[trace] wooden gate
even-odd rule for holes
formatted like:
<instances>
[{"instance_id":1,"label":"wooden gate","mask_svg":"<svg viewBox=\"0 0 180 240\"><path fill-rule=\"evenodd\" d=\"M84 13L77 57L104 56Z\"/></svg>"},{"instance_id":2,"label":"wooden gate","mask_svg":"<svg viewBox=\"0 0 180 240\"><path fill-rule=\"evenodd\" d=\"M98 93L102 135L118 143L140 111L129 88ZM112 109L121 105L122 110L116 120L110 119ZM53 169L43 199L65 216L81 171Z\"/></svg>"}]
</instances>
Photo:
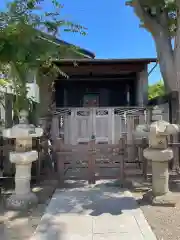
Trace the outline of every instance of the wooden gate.
<instances>
[{"instance_id":1,"label":"wooden gate","mask_svg":"<svg viewBox=\"0 0 180 240\"><path fill-rule=\"evenodd\" d=\"M63 139L58 139L55 144L54 149L56 153L57 160L58 176L60 183L65 182L63 181L69 179L80 180L88 180L89 183L94 183L98 179L117 179L121 180L122 185L123 184L124 176L124 148L125 150L124 142L124 138L120 139L118 144L98 144L93 140L89 141L88 144L70 145L64 144Z\"/></svg>"}]
</instances>

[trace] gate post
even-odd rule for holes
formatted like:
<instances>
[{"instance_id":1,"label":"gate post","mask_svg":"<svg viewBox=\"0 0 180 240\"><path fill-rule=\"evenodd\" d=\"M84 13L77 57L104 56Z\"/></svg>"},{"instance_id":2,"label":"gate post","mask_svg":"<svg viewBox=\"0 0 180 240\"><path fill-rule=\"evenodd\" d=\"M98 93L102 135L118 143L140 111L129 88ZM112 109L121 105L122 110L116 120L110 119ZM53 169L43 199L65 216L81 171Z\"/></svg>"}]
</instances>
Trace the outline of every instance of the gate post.
<instances>
[{"instance_id":1,"label":"gate post","mask_svg":"<svg viewBox=\"0 0 180 240\"><path fill-rule=\"evenodd\" d=\"M145 181L147 180L147 176L148 164L148 160L143 156L143 152L148 146L148 139L145 137L140 138L136 139L135 143L137 148L137 160L138 158L137 162L139 165L140 169L142 169L142 173L143 177ZM141 167L142 165L142 168Z\"/></svg>"},{"instance_id":2,"label":"gate post","mask_svg":"<svg viewBox=\"0 0 180 240\"><path fill-rule=\"evenodd\" d=\"M98 109L94 108L91 108L90 110L90 114L91 118L90 116L91 121L90 119L91 123L91 129L92 127L91 131L91 134L95 136L96 136L96 110ZM91 139L90 141L92 141Z\"/></svg>"},{"instance_id":3,"label":"gate post","mask_svg":"<svg viewBox=\"0 0 180 240\"><path fill-rule=\"evenodd\" d=\"M88 153L88 183L90 184L94 184L96 183L95 174L95 165L96 155L95 157L96 153L96 148L95 139L91 139L93 140L90 140L88 146L89 144Z\"/></svg>"},{"instance_id":4,"label":"gate post","mask_svg":"<svg viewBox=\"0 0 180 240\"><path fill-rule=\"evenodd\" d=\"M114 144L115 142L115 127L114 122L115 124L114 113L114 108L110 108L109 110L108 108L108 143L110 144Z\"/></svg>"},{"instance_id":5,"label":"gate post","mask_svg":"<svg viewBox=\"0 0 180 240\"><path fill-rule=\"evenodd\" d=\"M77 109L71 109L70 124L70 126L68 126L68 132L69 136L68 137L70 141L71 146L72 145L76 145L78 143L77 140L77 136L78 138L77 133Z\"/></svg>"},{"instance_id":6,"label":"gate post","mask_svg":"<svg viewBox=\"0 0 180 240\"><path fill-rule=\"evenodd\" d=\"M142 154L141 158L142 156L143 171L143 175L145 182L147 180L148 166L148 160L144 157L143 152L148 146L148 142L147 138L142 138Z\"/></svg>"},{"instance_id":7,"label":"gate post","mask_svg":"<svg viewBox=\"0 0 180 240\"><path fill-rule=\"evenodd\" d=\"M122 187L124 186L125 174L125 157L124 159L125 155L124 157L125 149L124 151L125 147L125 140L122 136L122 138L120 138L119 143L119 147L120 163L120 174L119 178L120 182L120 186Z\"/></svg>"},{"instance_id":8,"label":"gate post","mask_svg":"<svg viewBox=\"0 0 180 240\"><path fill-rule=\"evenodd\" d=\"M64 156L62 150L63 152L63 148L64 142L63 144L63 139L59 138L58 137L55 141L54 151L55 151L57 159L57 171L59 184L62 185L64 182Z\"/></svg>"}]
</instances>

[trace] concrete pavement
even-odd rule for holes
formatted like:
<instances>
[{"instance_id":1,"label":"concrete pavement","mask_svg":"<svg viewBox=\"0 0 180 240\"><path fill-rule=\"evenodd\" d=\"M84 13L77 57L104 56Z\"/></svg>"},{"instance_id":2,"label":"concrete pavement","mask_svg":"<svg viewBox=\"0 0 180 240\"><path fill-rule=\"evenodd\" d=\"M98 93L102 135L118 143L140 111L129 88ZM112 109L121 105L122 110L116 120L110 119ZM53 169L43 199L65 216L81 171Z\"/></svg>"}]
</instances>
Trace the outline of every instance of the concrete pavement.
<instances>
[{"instance_id":1,"label":"concrete pavement","mask_svg":"<svg viewBox=\"0 0 180 240\"><path fill-rule=\"evenodd\" d=\"M155 236L147 222L141 210L130 192L126 191L121 191L116 187L109 187L103 182L91 187L87 186L79 188L66 189L56 190L48 207L36 231L31 240L105 240L156 240Z\"/></svg>"}]
</instances>

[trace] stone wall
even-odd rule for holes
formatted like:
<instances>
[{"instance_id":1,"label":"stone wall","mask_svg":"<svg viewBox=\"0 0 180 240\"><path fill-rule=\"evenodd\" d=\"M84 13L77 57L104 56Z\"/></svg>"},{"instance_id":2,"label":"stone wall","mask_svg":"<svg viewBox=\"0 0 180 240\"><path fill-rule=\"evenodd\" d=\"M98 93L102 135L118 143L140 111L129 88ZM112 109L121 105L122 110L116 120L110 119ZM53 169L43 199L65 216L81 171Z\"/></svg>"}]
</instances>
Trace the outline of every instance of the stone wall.
<instances>
[{"instance_id":1,"label":"stone wall","mask_svg":"<svg viewBox=\"0 0 180 240\"><path fill-rule=\"evenodd\" d=\"M156 106L157 108L161 110L162 120L170 122L169 121L169 104L167 103L162 103L164 104L160 104Z\"/></svg>"},{"instance_id":2,"label":"stone wall","mask_svg":"<svg viewBox=\"0 0 180 240\"><path fill-rule=\"evenodd\" d=\"M165 104L163 104L159 105L159 108L162 109L162 114L163 120L170 122L169 121L169 104L167 103Z\"/></svg>"}]
</instances>

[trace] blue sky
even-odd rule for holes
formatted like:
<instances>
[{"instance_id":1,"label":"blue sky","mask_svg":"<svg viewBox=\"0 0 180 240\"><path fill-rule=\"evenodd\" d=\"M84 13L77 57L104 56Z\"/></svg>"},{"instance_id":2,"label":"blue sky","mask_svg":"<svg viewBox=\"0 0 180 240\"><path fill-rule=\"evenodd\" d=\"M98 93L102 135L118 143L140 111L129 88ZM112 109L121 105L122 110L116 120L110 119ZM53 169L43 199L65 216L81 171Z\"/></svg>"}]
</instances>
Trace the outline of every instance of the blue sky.
<instances>
[{"instance_id":1,"label":"blue sky","mask_svg":"<svg viewBox=\"0 0 180 240\"><path fill-rule=\"evenodd\" d=\"M62 39L87 49L95 53L97 58L147 58L156 57L154 42L150 34L145 29L139 28L139 19L135 15L130 7L125 6L125 0L93 0L89 1L81 0L61 0L60 3L64 4L64 8L62 11L62 18L78 23L88 28L88 32L87 36L81 36L77 34L61 32L61 37ZM150 84L162 79L158 68L157 67L150 77ZM46 9L51 8L47 0L46 1ZM150 70L154 65L149 65ZM2 2L0 5L2 8Z\"/></svg>"},{"instance_id":2,"label":"blue sky","mask_svg":"<svg viewBox=\"0 0 180 240\"><path fill-rule=\"evenodd\" d=\"M81 0L64 0L64 8L62 12L63 16L88 28L88 35L84 37L77 34L63 33L62 34L63 39L88 49L92 51L96 54L96 58L141 58L156 57L156 52L154 42L150 34L145 29L139 28L139 20L136 16L133 11L130 7L125 6L125 0L93 0L89 1ZM161 79L161 76L158 67L151 75L150 78L150 83L156 82ZM153 65L149 65L149 69L153 67Z\"/></svg>"}]
</instances>

